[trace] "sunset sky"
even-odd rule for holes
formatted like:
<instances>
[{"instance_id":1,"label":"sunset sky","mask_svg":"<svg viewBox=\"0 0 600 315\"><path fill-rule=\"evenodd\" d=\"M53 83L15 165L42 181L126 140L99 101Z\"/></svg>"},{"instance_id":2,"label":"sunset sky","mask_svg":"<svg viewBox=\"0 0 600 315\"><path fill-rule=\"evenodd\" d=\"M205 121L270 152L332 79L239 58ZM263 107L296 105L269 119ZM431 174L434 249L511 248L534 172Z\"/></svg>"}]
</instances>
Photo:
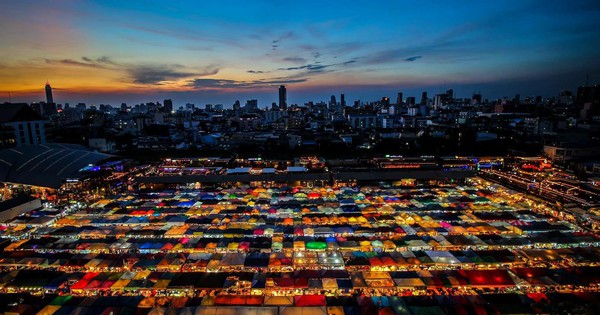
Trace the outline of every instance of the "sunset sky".
<instances>
[{"instance_id":1,"label":"sunset sky","mask_svg":"<svg viewBox=\"0 0 600 315\"><path fill-rule=\"evenodd\" d=\"M345 93L349 102L356 100L370 101L402 91L405 96L419 96L423 90L431 95L452 87L459 97L467 97L479 90L487 99L517 94L555 96L563 89L573 90L584 82L588 73L592 84L600 82L600 1L343 1L0 1L0 102L11 101L31 102L44 100L44 85L48 79L53 88L56 103L118 104L125 101L129 104L172 98L177 107L188 102L198 104L221 103L228 107L236 100L258 98L261 108L277 100L277 86L284 84L288 87L288 104L327 100L331 94Z\"/></svg>"}]
</instances>

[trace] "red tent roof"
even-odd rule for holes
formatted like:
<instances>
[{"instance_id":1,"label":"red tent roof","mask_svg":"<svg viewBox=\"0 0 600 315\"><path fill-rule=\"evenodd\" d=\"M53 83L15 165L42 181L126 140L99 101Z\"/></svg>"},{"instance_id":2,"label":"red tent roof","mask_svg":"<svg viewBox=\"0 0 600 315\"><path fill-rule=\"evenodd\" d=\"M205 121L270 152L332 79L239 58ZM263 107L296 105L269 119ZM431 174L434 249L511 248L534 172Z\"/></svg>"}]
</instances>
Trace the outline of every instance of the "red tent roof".
<instances>
[{"instance_id":1,"label":"red tent roof","mask_svg":"<svg viewBox=\"0 0 600 315\"><path fill-rule=\"evenodd\" d=\"M254 305L258 306L262 305L263 301L263 297L259 295L260 296L254 295L217 295L214 300L216 305Z\"/></svg>"},{"instance_id":2,"label":"red tent roof","mask_svg":"<svg viewBox=\"0 0 600 315\"><path fill-rule=\"evenodd\" d=\"M471 285L476 286L488 286L497 287L514 286L514 283L506 270L460 270L458 273L468 278Z\"/></svg>"},{"instance_id":3,"label":"red tent roof","mask_svg":"<svg viewBox=\"0 0 600 315\"><path fill-rule=\"evenodd\" d=\"M294 278L273 278L274 282L277 287L286 287L291 288L289 287L294 287Z\"/></svg>"},{"instance_id":4,"label":"red tent roof","mask_svg":"<svg viewBox=\"0 0 600 315\"><path fill-rule=\"evenodd\" d=\"M324 295L302 295L298 296L294 297L295 306L325 306L326 304L326 300Z\"/></svg>"}]
</instances>

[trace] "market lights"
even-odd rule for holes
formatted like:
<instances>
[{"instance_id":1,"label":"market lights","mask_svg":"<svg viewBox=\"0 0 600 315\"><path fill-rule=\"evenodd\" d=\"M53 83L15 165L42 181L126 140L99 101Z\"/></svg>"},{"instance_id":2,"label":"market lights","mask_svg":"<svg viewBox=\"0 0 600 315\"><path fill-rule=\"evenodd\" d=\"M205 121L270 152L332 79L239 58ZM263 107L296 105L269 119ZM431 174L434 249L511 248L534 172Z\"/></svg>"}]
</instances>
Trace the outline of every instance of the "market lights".
<instances>
[{"instance_id":1,"label":"market lights","mask_svg":"<svg viewBox=\"0 0 600 315\"><path fill-rule=\"evenodd\" d=\"M367 294L374 298L408 294L427 295L428 290L450 290L448 295L475 295L477 290L491 289L522 294L553 289L597 292L599 280L593 277L584 278L579 275L598 273L600 256L598 236L591 233L580 233L577 225L552 219L546 208L533 207L523 198L475 185L421 189L366 187L345 188L317 187L227 188L209 192L195 189L149 193L128 193L99 201L87 207L73 207L71 212L45 227L30 229L28 237L6 246L0 264L4 272L0 278L0 292L41 292L88 296L112 295L149 298L168 297L188 298L201 296L214 305L235 304L269 305L271 296L293 297L285 305L328 305L329 297ZM1 232L7 238L18 232L19 222L14 222Z\"/></svg>"}]
</instances>

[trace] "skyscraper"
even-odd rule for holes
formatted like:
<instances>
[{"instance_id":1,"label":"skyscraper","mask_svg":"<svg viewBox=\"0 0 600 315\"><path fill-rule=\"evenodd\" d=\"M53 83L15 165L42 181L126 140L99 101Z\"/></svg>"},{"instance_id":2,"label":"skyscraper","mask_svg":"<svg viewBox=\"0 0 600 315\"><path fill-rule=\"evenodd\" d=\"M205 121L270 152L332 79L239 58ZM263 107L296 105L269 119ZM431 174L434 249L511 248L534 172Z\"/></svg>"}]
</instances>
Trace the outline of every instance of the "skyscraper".
<instances>
[{"instance_id":1,"label":"skyscraper","mask_svg":"<svg viewBox=\"0 0 600 315\"><path fill-rule=\"evenodd\" d=\"M171 99L165 99L163 103L163 105L164 109L168 112L172 112L173 110L173 103Z\"/></svg>"},{"instance_id":2,"label":"skyscraper","mask_svg":"<svg viewBox=\"0 0 600 315\"><path fill-rule=\"evenodd\" d=\"M345 95L343 94L341 94L340 103L340 105L343 109L346 106Z\"/></svg>"},{"instance_id":3,"label":"skyscraper","mask_svg":"<svg viewBox=\"0 0 600 315\"><path fill-rule=\"evenodd\" d=\"M403 94L402 92L398 92L397 97L396 105L402 105L403 101Z\"/></svg>"},{"instance_id":4,"label":"skyscraper","mask_svg":"<svg viewBox=\"0 0 600 315\"><path fill-rule=\"evenodd\" d=\"M331 108L335 108L337 105L337 103L335 95L331 95L331 96L329 104L330 109Z\"/></svg>"},{"instance_id":5,"label":"skyscraper","mask_svg":"<svg viewBox=\"0 0 600 315\"><path fill-rule=\"evenodd\" d=\"M279 88L279 108L285 110L287 109L286 96L286 87L283 85L282 84Z\"/></svg>"},{"instance_id":6,"label":"skyscraper","mask_svg":"<svg viewBox=\"0 0 600 315\"><path fill-rule=\"evenodd\" d=\"M427 92L422 92L422 95L420 104L423 105L427 105L428 99L428 97Z\"/></svg>"},{"instance_id":7,"label":"skyscraper","mask_svg":"<svg viewBox=\"0 0 600 315\"><path fill-rule=\"evenodd\" d=\"M53 98L51 86L50 85L48 81L45 86L46 99L46 103L48 104L52 104L54 103Z\"/></svg>"},{"instance_id":8,"label":"skyscraper","mask_svg":"<svg viewBox=\"0 0 600 315\"><path fill-rule=\"evenodd\" d=\"M235 112L237 116L241 110L242 107L240 101L238 100L236 100L233 105L232 108L234 112Z\"/></svg>"},{"instance_id":9,"label":"skyscraper","mask_svg":"<svg viewBox=\"0 0 600 315\"><path fill-rule=\"evenodd\" d=\"M390 101L389 97L382 97L381 102L380 100L381 105L388 107L390 105Z\"/></svg>"},{"instance_id":10,"label":"skyscraper","mask_svg":"<svg viewBox=\"0 0 600 315\"><path fill-rule=\"evenodd\" d=\"M244 105L244 110L247 112L252 112L258 110L258 100L256 99L250 99L252 100L247 100L245 106Z\"/></svg>"}]
</instances>

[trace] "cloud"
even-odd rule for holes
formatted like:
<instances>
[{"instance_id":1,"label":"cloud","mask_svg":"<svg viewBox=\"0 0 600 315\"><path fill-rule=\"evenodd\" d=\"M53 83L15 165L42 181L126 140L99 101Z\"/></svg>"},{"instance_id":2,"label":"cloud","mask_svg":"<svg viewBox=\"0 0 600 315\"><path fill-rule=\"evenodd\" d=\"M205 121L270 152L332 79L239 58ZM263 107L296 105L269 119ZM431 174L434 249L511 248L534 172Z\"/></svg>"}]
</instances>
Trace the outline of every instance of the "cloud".
<instances>
[{"instance_id":1,"label":"cloud","mask_svg":"<svg viewBox=\"0 0 600 315\"><path fill-rule=\"evenodd\" d=\"M208 35L204 34L196 30L185 28L157 28L147 27L129 23L123 23L122 26L138 31L140 31L156 35L195 42L200 42L204 45L208 42L224 44L236 47L242 47L239 41L233 40L227 37L228 36Z\"/></svg>"},{"instance_id":2,"label":"cloud","mask_svg":"<svg viewBox=\"0 0 600 315\"><path fill-rule=\"evenodd\" d=\"M198 76L205 76L217 74L219 70L216 66L210 66L206 67L199 72L182 71L183 66L179 65L143 65L139 66L131 66L126 70L135 83L144 84L158 84L162 82Z\"/></svg>"},{"instance_id":3,"label":"cloud","mask_svg":"<svg viewBox=\"0 0 600 315\"><path fill-rule=\"evenodd\" d=\"M97 63L101 63L106 64L116 65L117 63L113 61L113 60L106 56L101 56L103 57L98 58L95 60ZM84 58L83 56L82 58Z\"/></svg>"},{"instance_id":4,"label":"cloud","mask_svg":"<svg viewBox=\"0 0 600 315\"><path fill-rule=\"evenodd\" d=\"M310 44L300 44L298 47L303 50L305 51L309 51L309 52L314 50L317 49L317 46Z\"/></svg>"},{"instance_id":5,"label":"cloud","mask_svg":"<svg viewBox=\"0 0 600 315\"><path fill-rule=\"evenodd\" d=\"M283 58L283 61L287 61L288 62L302 64L307 62L308 61L304 58L295 56L293 57L289 57Z\"/></svg>"},{"instance_id":6,"label":"cloud","mask_svg":"<svg viewBox=\"0 0 600 315\"><path fill-rule=\"evenodd\" d=\"M279 68L276 70L282 70L286 71L299 70L315 71L319 71L331 66L332 65L322 65L315 63L311 64L308 64L300 66L295 67Z\"/></svg>"},{"instance_id":7,"label":"cloud","mask_svg":"<svg viewBox=\"0 0 600 315\"><path fill-rule=\"evenodd\" d=\"M500 29L503 25L496 22L498 19L515 14L520 14L528 11L519 11L523 8L519 8L508 12L494 13L492 16L466 22L447 29L443 32L426 37L421 38L412 45L405 46L372 52L367 55L360 57L361 64L374 65L386 64L401 62L413 62L421 58L426 53L428 62L437 62L446 63L459 61L472 60L484 54L491 52L497 55L499 50L493 46L502 41L491 42L487 44L480 44L488 40L491 35L501 35Z\"/></svg>"},{"instance_id":8,"label":"cloud","mask_svg":"<svg viewBox=\"0 0 600 315\"><path fill-rule=\"evenodd\" d=\"M188 81L187 86L196 89L200 90L205 89L231 89L235 88L242 89L254 88L269 87L285 84L299 83L304 82L308 80L307 78L289 79L283 78L278 78L262 80L246 81L241 81L224 79L197 78L192 80Z\"/></svg>"},{"instance_id":9,"label":"cloud","mask_svg":"<svg viewBox=\"0 0 600 315\"><path fill-rule=\"evenodd\" d=\"M70 66L74 66L96 68L107 68L111 66L118 65L108 57L105 56L95 59L84 56L80 58L82 61L71 59L44 59L47 64L60 64Z\"/></svg>"},{"instance_id":10,"label":"cloud","mask_svg":"<svg viewBox=\"0 0 600 315\"><path fill-rule=\"evenodd\" d=\"M291 31L288 31L277 38L273 40L272 39L271 46L272 50L277 50L278 46L279 48L279 42L280 44L283 40L295 38L295 34Z\"/></svg>"},{"instance_id":11,"label":"cloud","mask_svg":"<svg viewBox=\"0 0 600 315\"><path fill-rule=\"evenodd\" d=\"M310 64L306 64L301 66L281 68L279 68L276 70L285 71L306 70L306 72L311 73L317 73L324 72L326 69L338 66L344 66L355 63L357 61L355 60L350 60L341 63L329 64L322 64L319 62L315 62ZM333 69L329 69L329 71L333 71Z\"/></svg>"},{"instance_id":12,"label":"cloud","mask_svg":"<svg viewBox=\"0 0 600 315\"><path fill-rule=\"evenodd\" d=\"M259 74L270 73L270 71L254 70L247 70L247 73L255 74Z\"/></svg>"},{"instance_id":13,"label":"cloud","mask_svg":"<svg viewBox=\"0 0 600 315\"><path fill-rule=\"evenodd\" d=\"M96 65L92 63L82 62L76 60L70 59L63 59L59 60L51 59L45 59L45 62L49 64L59 64L71 66L91 67L97 67Z\"/></svg>"},{"instance_id":14,"label":"cloud","mask_svg":"<svg viewBox=\"0 0 600 315\"><path fill-rule=\"evenodd\" d=\"M479 52L482 48L474 47L473 42L457 39L449 39L441 41L432 41L427 43L378 51L365 56L359 57L361 64L372 65L387 64L399 62L413 62L422 57L423 52L427 52L429 61L440 61L445 62L472 57L474 53Z\"/></svg>"},{"instance_id":15,"label":"cloud","mask_svg":"<svg viewBox=\"0 0 600 315\"><path fill-rule=\"evenodd\" d=\"M277 85L286 84L299 83L308 81L308 78L288 79L283 78L281 79L274 79L256 82L254 82L254 84L259 83L259 84L268 85Z\"/></svg>"},{"instance_id":16,"label":"cloud","mask_svg":"<svg viewBox=\"0 0 600 315\"><path fill-rule=\"evenodd\" d=\"M132 83L143 84L151 84L160 85L162 82L193 77L200 77L217 74L220 69L215 65L206 66L199 69L189 68L175 64L138 64L117 62L106 56L94 58L82 56L81 60L69 59L45 59L45 63L79 67L84 67L109 70L114 71L125 72L128 78L130 78Z\"/></svg>"},{"instance_id":17,"label":"cloud","mask_svg":"<svg viewBox=\"0 0 600 315\"><path fill-rule=\"evenodd\" d=\"M288 31L272 41L272 44L276 44L282 41L283 40L287 39L291 39L295 37L295 36L294 32L290 31Z\"/></svg>"},{"instance_id":18,"label":"cloud","mask_svg":"<svg viewBox=\"0 0 600 315\"><path fill-rule=\"evenodd\" d=\"M210 88L232 88L239 87L243 84L241 82L233 80L220 79L197 78L190 81L186 85L197 89Z\"/></svg>"},{"instance_id":19,"label":"cloud","mask_svg":"<svg viewBox=\"0 0 600 315\"><path fill-rule=\"evenodd\" d=\"M403 59L408 62L412 62L417 60L423 57L420 55L416 56L414 56Z\"/></svg>"}]
</instances>

